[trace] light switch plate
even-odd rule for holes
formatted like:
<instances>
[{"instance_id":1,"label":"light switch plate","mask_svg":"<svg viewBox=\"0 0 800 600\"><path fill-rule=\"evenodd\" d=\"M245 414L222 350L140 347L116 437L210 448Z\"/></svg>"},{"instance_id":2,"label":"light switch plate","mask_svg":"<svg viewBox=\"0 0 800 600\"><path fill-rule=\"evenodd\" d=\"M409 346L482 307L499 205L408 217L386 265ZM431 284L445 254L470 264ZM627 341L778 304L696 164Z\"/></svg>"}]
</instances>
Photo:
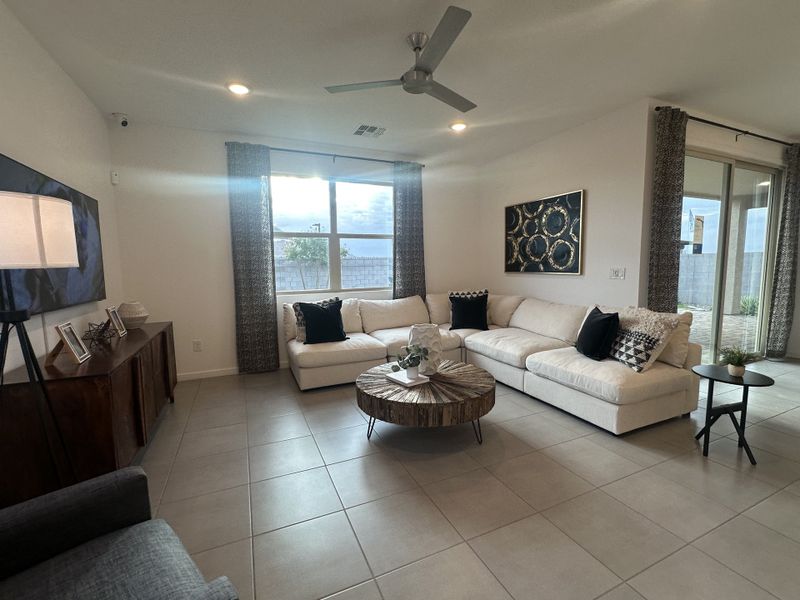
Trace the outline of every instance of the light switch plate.
<instances>
[{"instance_id":1,"label":"light switch plate","mask_svg":"<svg viewBox=\"0 0 800 600\"><path fill-rule=\"evenodd\" d=\"M625 267L611 267L609 275L609 279L616 279L623 280L625 279L626 269Z\"/></svg>"}]
</instances>

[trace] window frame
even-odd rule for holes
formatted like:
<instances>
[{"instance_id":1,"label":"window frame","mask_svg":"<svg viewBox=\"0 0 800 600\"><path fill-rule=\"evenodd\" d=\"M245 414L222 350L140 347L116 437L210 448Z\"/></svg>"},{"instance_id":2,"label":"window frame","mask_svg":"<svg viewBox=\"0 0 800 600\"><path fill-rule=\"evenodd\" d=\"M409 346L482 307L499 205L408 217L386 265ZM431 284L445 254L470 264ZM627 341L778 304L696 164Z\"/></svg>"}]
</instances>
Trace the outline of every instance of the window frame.
<instances>
[{"instance_id":1,"label":"window frame","mask_svg":"<svg viewBox=\"0 0 800 600\"><path fill-rule=\"evenodd\" d=\"M394 205L393 182L379 181L358 178L338 177L320 177L309 175L300 175L289 173L279 172L271 173L270 177L319 178L328 182L329 200L330 232L276 232L273 219L272 227L273 249L275 239L308 238L322 238L328 240L329 262L329 286L325 288L297 290L276 290L277 295L292 295L330 293L342 293L391 290L391 286L379 287L343 288L341 277L341 258L340 251L342 239L388 239L392 241L392 251L391 258L394 262L394 232L389 234L349 233L339 233L337 218L336 183L340 182L373 185L392 188L392 221L394 227Z\"/></svg>"}]
</instances>

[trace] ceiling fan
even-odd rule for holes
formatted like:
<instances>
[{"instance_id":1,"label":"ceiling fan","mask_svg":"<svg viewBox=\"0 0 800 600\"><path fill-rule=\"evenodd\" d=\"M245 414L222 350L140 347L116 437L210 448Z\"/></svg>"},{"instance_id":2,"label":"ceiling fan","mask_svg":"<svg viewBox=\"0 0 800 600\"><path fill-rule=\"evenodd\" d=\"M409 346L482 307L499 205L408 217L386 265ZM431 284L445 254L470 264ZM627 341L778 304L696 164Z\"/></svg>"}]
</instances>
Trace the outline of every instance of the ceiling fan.
<instances>
[{"instance_id":1,"label":"ceiling fan","mask_svg":"<svg viewBox=\"0 0 800 600\"><path fill-rule=\"evenodd\" d=\"M455 6L449 6L430 38L424 32L415 32L407 35L407 41L415 53L415 62L413 67L406 72L398 79L377 81L331 86L324 88L330 93L338 93L393 86L402 86L405 91L414 94L425 93L463 112L471 111L477 105L434 80L433 73L471 17L471 12Z\"/></svg>"}]
</instances>

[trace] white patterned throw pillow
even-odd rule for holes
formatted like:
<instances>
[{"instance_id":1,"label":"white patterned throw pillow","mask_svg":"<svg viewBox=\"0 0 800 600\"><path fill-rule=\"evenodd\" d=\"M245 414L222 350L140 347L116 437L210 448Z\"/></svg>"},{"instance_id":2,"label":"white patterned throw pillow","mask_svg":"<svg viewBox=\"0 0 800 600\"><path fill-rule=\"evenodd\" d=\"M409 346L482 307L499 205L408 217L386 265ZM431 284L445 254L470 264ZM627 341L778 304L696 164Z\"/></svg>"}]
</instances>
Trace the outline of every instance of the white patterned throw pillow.
<instances>
[{"instance_id":1,"label":"white patterned throw pillow","mask_svg":"<svg viewBox=\"0 0 800 600\"><path fill-rule=\"evenodd\" d=\"M619 328L618 333L612 345L611 357L630 367L637 372L642 372L648 369L656 360L667 344L671 335L679 323L679 315L673 314L658 313L642 308L625 308L619 312Z\"/></svg>"},{"instance_id":2,"label":"white patterned throw pillow","mask_svg":"<svg viewBox=\"0 0 800 600\"><path fill-rule=\"evenodd\" d=\"M306 339L306 325L304 316L302 311L300 308L300 303L298 302L291 304L295 314L297 331L295 340L301 343L305 343ZM338 297L321 300L313 303L323 307L327 307L331 303L339 301Z\"/></svg>"}]
</instances>

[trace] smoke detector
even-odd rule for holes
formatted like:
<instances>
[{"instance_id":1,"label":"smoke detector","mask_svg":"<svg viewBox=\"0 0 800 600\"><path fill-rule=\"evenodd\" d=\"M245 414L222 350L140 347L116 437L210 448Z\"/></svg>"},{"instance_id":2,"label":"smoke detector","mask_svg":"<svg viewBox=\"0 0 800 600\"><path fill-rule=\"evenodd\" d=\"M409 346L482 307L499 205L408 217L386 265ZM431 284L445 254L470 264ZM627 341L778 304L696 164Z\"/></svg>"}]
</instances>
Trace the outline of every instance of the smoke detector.
<instances>
[{"instance_id":1,"label":"smoke detector","mask_svg":"<svg viewBox=\"0 0 800 600\"><path fill-rule=\"evenodd\" d=\"M382 135L387 129L376 125L360 124L352 134L356 136L376 138Z\"/></svg>"}]
</instances>

